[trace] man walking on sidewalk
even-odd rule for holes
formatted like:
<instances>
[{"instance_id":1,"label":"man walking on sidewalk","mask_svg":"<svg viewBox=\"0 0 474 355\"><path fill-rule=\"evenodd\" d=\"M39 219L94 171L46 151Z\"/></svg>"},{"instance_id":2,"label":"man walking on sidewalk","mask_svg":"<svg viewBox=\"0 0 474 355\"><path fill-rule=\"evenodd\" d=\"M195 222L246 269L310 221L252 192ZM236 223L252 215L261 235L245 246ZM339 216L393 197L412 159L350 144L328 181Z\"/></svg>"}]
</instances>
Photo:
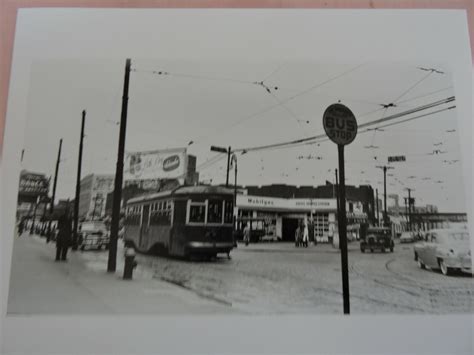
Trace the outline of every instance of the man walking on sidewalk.
<instances>
[{"instance_id":1,"label":"man walking on sidewalk","mask_svg":"<svg viewBox=\"0 0 474 355\"><path fill-rule=\"evenodd\" d=\"M67 253L69 247L71 243L72 223L68 209L66 209L63 214L58 221L58 233L56 241L56 261L66 261Z\"/></svg>"}]
</instances>

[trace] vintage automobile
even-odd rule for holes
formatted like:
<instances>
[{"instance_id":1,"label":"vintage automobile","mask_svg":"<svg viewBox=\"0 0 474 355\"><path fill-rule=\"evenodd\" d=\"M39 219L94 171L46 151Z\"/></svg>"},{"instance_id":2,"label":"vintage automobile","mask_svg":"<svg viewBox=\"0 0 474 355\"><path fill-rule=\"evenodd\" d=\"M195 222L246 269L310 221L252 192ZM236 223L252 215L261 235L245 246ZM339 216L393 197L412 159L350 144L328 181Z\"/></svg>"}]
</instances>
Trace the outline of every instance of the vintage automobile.
<instances>
[{"instance_id":1,"label":"vintage automobile","mask_svg":"<svg viewBox=\"0 0 474 355\"><path fill-rule=\"evenodd\" d=\"M415 244L414 249L414 257L417 262L419 267L423 269L427 267L441 271L445 275L450 275L454 270L458 270L472 274L472 270L469 232L465 229L439 229L432 230L427 233L425 241Z\"/></svg>"},{"instance_id":2,"label":"vintage automobile","mask_svg":"<svg viewBox=\"0 0 474 355\"><path fill-rule=\"evenodd\" d=\"M394 242L392 236L391 229L383 227L370 227L361 235L360 244L360 249L363 254L367 248L372 252L377 249L383 252L388 248L392 253L394 250Z\"/></svg>"},{"instance_id":3,"label":"vintage automobile","mask_svg":"<svg viewBox=\"0 0 474 355\"><path fill-rule=\"evenodd\" d=\"M104 222L100 221L85 221L80 224L78 234L78 244L80 249L82 250L95 248L100 249L104 246L106 250L109 246L110 238L110 234L108 229Z\"/></svg>"},{"instance_id":4,"label":"vintage automobile","mask_svg":"<svg viewBox=\"0 0 474 355\"><path fill-rule=\"evenodd\" d=\"M405 233L404 231L400 237L400 243L411 243L415 241L416 240L415 236L413 232L405 231Z\"/></svg>"}]
</instances>

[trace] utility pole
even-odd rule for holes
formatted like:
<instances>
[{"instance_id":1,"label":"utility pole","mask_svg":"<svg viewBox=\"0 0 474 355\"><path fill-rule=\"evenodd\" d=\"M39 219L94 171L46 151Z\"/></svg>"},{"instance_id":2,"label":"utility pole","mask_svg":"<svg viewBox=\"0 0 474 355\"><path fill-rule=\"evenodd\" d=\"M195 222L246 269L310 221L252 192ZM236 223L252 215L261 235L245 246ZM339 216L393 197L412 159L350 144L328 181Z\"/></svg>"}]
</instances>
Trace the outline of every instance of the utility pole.
<instances>
[{"instance_id":1,"label":"utility pole","mask_svg":"<svg viewBox=\"0 0 474 355\"><path fill-rule=\"evenodd\" d=\"M50 218L51 218L54 211L54 206L56 190L57 185L58 173L61 156L62 142L62 137L59 142L59 146L57 159L54 178L52 196L50 204L50 214L51 214ZM51 219L50 219L48 225L47 238L47 242L51 241L50 240L51 234L51 223L52 223Z\"/></svg>"},{"instance_id":2,"label":"utility pole","mask_svg":"<svg viewBox=\"0 0 474 355\"><path fill-rule=\"evenodd\" d=\"M124 153L125 149L126 129L127 122L128 100L129 86L131 63L131 59L126 59L122 103L119 141L114 185L113 206L111 225L111 230L109 252L107 270L109 272L115 272L116 268L117 244L119 228L121 204L123 177Z\"/></svg>"},{"instance_id":3,"label":"utility pole","mask_svg":"<svg viewBox=\"0 0 474 355\"><path fill-rule=\"evenodd\" d=\"M76 183L76 188L74 204L74 218L73 231L72 250L77 250L78 246L78 237L77 233L78 229L79 209L80 191L81 175L82 159L83 145L84 131L86 111L84 109L82 112L82 118L80 138L78 158L77 178Z\"/></svg>"},{"instance_id":4,"label":"utility pole","mask_svg":"<svg viewBox=\"0 0 474 355\"><path fill-rule=\"evenodd\" d=\"M377 226L379 226L379 205L378 201L379 203L378 194L378 189L376 189L376 203L377 219Z\"/></svg>"},{"instance_id":5,"label":"utility pole","mask_svg":"<svg viewBox=\"0 0 474 355\"><path fill-rule=\"evenodd\" d=\"M406 188L406 189L408 192L408 217L409 231L412 231L413 228L412 223L412 219L411 215L412 211L412 204L411 191L413 191L414 190L410 188Z\"/></svg>"},{"instance_id":6,"label":"utility pole","mask_svg":"<svg viewBox=\"0 0 474 355\"><path fill-rule=\"evenodd\" d=\"M237 216L238 218L237 211L237 170L238 172L237 165L237 158L236 154L232 154L232 161L231 159L232 164L236 164L234 166L234 201L233 205L234 209L234 231L238 230L237 229ZM234 246L238 245L237 244L235 239L234 242Z\"/></svg>"},{"instance_id":7,"label":"utility pole","mask_svg":"<svg viewBox=\"0 0 474 355\"><path fill-rule=\"evenodd\" d=\"M383 225L386 226L387 226L388 222L387 207L387 201L386 182L386 174L387 170L395 168L388 166L383 165L385 166L377 166L377 168L379 168L383 169L384 175L384 208Z\"/></svg>"},{"instance_id":8,"label":"utility pole","mask_svg":"<svg viewBox=\"0 0 474 355\"><path fill-rule=\"evenodd\" d=\"M339 214L339 206L340 208L339 201L339 197L338 190L339 192L338 181L338 169L335 169L335 178L336 194L337 210L337 214Z\"/></svg>"},{"instance_id":9,"label":"utility pole","mask_svg":"<svg viewBox=\"0 0 474 355\"><path fill-rule=\"evenodd\" d=\"M230 186L229 185L229 174L230 164L231 152L231 148L229 145L227 153L228 154L227 159L227 166L226 183L226 187Z\"/></svg>"}]
</instances>

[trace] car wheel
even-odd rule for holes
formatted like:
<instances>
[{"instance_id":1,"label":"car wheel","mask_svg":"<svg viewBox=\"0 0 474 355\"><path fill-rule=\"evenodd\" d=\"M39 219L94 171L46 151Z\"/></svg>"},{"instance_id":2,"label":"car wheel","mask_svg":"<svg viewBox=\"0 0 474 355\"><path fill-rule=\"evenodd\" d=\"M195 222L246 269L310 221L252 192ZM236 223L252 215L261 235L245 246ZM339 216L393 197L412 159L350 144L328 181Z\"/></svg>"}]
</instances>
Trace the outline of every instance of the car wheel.
<instances>
[{"instance_id":1,"label":"car wheel","mask_svg":"<svg viewBox=\"0 0 474 355\"><path fill-rule=\"evenodd\" d=\"M85 246L83 245L81 245L80 248L81 251L84 251L85 250Z\"/></svg>"},{"instance_id":2,"label":"car wheel","mask_svg":"<svg viewBox=\"0 0 474 355\"><path fill-rule=\"evenodd\" d=\"M442 273L444 274L442 275L446 275L446 276L451 274L451 270L450 268L446 266L445 262L442 260L440 260L439 263L440 268Z\"/></svg>"},{"instance_id":3,"label":"car wheel","mask_svg":"<svg viewBox=\"0 0 474 355\"><path fill-rule=\"evenodd\" d=\"M100 250L102 249L102 245L98 245L97 249Z\"/></svg>"},{"instance_id":4,"label":"car wheel","mask_svg":"<svg viewBox=\"0 0 474 355\"><path fill-rule=\"evenodd\" d=\"M374 249L372 248L370 248L371 253L375 252L374 251Z\"/></svg>"},{"instance_id":5,"label":"car wheel","mask_svg":"<svg viewBox=\"0 0 474 355\"><path fill-rule=\"evenodd\" d=\"M420 260L420 258L417 259L417 260L419 268L421 269L425 269L426 267L424 263Z\"/></svg>"},{"instance_id":6,"label":"car wheel","mask_svg":"<svg viewBox=\"0 0 474 355\"><path fill-rule=\"evenodd\" d=\"M365 248L361 248L361 252L364 253L365 253Z\"/></svg>"},{"instance_id":7,"label":"car wheel","mask_svg":"<svg viewBox=\"0 0 474 355\"><path fill-rule=\"evenodd\" d=\"M394 247L392 247L394 246L390 247L390 252L392 252L393 254L394 250Z\"/></svg>"}]
</instances>

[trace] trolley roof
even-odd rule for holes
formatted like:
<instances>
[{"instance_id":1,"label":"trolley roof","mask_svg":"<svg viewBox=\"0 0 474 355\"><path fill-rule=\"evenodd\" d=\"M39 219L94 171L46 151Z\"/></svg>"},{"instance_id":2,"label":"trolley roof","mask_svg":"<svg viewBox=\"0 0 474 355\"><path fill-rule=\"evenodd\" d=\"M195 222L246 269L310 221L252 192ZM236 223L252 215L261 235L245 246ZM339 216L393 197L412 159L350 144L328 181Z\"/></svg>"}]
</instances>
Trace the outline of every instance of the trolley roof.
<instances>
[{"instance_id":1,"label":"trolley roof","mask_svg":"<svg viewBox=\"0 0 474 355\"><path fill-rule=\"evenodd\" d=\"M233 195L233 190L229 188L218 186L211 186L200 185L196 186L181 186L171 190L156 193L152 193L139 196L132 198L126 204L144 202L157 199L162 198L169 196L185 195L190 194L208 194L229 195Z\"/></svg>"}]
</instances>

